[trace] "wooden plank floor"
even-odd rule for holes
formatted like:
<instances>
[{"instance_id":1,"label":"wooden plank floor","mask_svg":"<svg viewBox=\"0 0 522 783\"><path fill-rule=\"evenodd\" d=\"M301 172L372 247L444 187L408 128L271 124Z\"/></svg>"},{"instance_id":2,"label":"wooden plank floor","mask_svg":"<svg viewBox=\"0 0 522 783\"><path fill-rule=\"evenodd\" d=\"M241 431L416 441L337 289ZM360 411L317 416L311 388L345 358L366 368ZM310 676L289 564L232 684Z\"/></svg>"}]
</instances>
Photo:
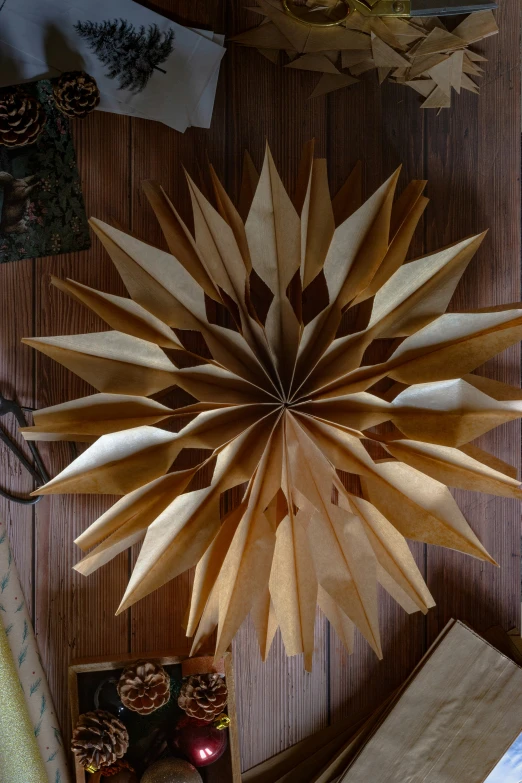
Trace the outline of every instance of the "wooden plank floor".
<instances>
[{"instance_id":1,"label":"wooden plank floor","mask_svg":"<svg viewBox=\"0 0 522 783\"><path fill-rule=\"evenodd\" d=\"M479 47L489 58L479 97L466 93L454 99L454 108L439 115L420 111L415 93L389 84L380 89L373 79L313 102L306 100L317 77L309 73L277 68L254 51L231 46L224 60L211 131L193 130L181 135L161 125L97 112L73 127L88 213L108 221L114 220L151 243L163 242L155 220L139 189L141 179L157 178L188 218L189 200L181 169L182 162L195 177L210 158L234 198L238 194L243 149L248 148L259 166L267 138L285 181L294 183L301 143L315 136L318 154L328 158L332 188L336 189L357 159L363 160L365 189L368 195L402 162L401 186L412 178L427 178L430 204L412 247L417 256L489 227L488 237L460 283L453 303L459 310L519 300L520 220L520 123L519 0L503 0L498 16L501 33ZM244 769L248 768L342 715L358 716L370 710L404 678L449 617L458 617L481 630L498 621L507 629L520 624L520 544L519 507L511 500L460 492L456 495L466 517L500 566L500 570L446 550L416 545L412 548L438 605L427 617L406 615L383 594L381 601L381 621L385 658L379 663L359 635L355 654L349 659L325 620L317 617L314 674L304 674L301 659L286 659L278 636L266 665L260 662L252 626L247 621L234 644ZM6 518L27 601L31 605L40 648L65 733L69 734L65 668L73 657L170 648L188 648L179 624L190 590L190 576L182 576L117 619L113 615L125 588L135 553L123 554L87 580L70 569L80 556L72 542L113 500L109 498L59 496L45 498L32 510L0 502L0 512ZM77 333L103 329L103 323L50 287L49 274L67 276L111 293L123 293L122 284L96 239L90 252L0 265L0 388L25 404L43 407L91 392L91 388L58 365L20 345L21 336ZM258 17L243 9L242 0L158 0L154 6L173 18L232 35L257 23ZM481 445L516 465L520 455L519 425L506 425L481 439ZM506 383L519 384L519 349L513 347L478 371ZM31 484L4 450L1 457L3 484L24 492ZM53 476L72 459L68 444L41 447L44 458Z\"/></svg>"}]
</instances>

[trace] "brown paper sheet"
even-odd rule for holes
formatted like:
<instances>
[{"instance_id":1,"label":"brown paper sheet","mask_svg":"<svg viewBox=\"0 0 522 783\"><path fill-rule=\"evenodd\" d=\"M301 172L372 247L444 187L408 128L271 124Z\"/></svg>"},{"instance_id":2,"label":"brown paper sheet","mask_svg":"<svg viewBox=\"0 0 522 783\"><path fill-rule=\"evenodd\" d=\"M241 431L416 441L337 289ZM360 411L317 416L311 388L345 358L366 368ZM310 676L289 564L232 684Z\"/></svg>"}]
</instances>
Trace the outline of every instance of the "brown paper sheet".
<instances>
[{"instance_id":1,"label":"brown paper sheet","mask_svg":"<svg viewBox=\"0 0 522 783\"><path fill-rule=\"evenodd\" d=\"M484 780L522 730L522 669L461 623L455 623L432 648L428 657L420 665L360 753L341 778L342 783L401 783L405 780L422 780L428 783L439 783L443 780L470 783Z\"/></svg>"}]
</instances>

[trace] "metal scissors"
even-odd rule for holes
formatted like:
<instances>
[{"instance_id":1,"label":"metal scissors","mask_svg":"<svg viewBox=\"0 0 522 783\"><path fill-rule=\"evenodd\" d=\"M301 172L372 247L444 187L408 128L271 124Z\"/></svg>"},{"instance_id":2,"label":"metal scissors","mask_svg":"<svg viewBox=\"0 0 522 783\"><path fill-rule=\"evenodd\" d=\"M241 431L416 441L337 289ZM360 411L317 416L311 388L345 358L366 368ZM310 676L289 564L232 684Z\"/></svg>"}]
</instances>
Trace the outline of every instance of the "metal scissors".
<instances>
[{"instance_id":1,"label":"metal scissors","mask_svg":"<svg viewBox=\"0 0 522 783\"><path fill-rule=\"evenodd\" d=\"M286 12L297 20L310 26L325 27L342 24L353 11L358 11L366 16L389 16L404 17L427 16L444 16L462 14L478 11L491 10L497 8L498 4L489 0L467 2L463 0L339 0L336 4L330 0L326 0L322 9L320 3L313 12L308 7L304 7L293 0L283 0L283 7Z\"/></svg>"},{"instance_id":2,"label":"metal scissors","mask_svg":"<svg viewBox=\"0 0 522 783\"><path fill-rule=\"evenodd\" d=\"M36 486L39 487L48 482L50 478L34 443L28 440L27 444L34 460L34 467L29 461L17 445L0 429L0 440L6 445L36 482ZM6 398L0 392L0 418L8 414L12 414L20 427L24 427L28 426L24 411L31 411L31 408L24 408L17 403ZM41 496L24 498L15 496L0 488L0 496L1 496L13 502L25 505L35 505L41 498Z\"/></svg>"}]
</instances>

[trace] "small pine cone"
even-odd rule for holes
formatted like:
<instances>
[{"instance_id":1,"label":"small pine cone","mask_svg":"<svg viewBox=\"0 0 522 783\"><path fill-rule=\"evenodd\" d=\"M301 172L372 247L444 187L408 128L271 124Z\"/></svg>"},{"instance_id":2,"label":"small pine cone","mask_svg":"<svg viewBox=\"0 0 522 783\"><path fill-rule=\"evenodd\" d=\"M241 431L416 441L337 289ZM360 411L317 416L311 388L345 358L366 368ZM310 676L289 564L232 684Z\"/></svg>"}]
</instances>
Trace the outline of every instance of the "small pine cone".
<instances>
[{"instance_id":1,"label":"small pine cone","mask_svg":"<svg viewBox=\"0 0 522 783\"><path fill-rule=\"evenodd\" d=\"M100 101L100 94L95 79L83 71L63 72L60 77L53 82L53 91L56 104L59 110L69 118L83 118L97 107Z\"/></svg>"},{"instance_id":2,"label":"small pine cone","mask_svg":"<svg viewBox=\"0 0 522 783\"><path fill-rule=\"evenodd\" d=\"M192 676L184 680L178 700L178 704L189 716L210 722L222 712L227 703L228 693L226 684L222 677L216 673L201 674Z\"/></svg>"},{"instance_id":3,"label":"small pine cone","mask_svg":"<svg viewBox=\"0 0 522 783\"><path fill-rule=\"evenodd\" d=\"M39 101L19 87L10 87L0 91L0 145L12 147L34 143L46 125L46 117L43 107Z\"/></svg>"},{"instance_id":4,"label":"small pine cone","mask_svg":"<svg viewBox=\"0 0 522 783\"><path fill-rule=\"evenodd\" d=\"M146 661L140 661L124 669L117 686L118 693L124 706L142 715L147 715L158 709L167 703L170 697L170 677L161 665Z\"/></svg>"},{"instance_id":5,"label":"small pine cone","mask_svg":"<svg viewBox=\"0 0 522 783\"><path fill-rule=\"evenodd\" d=\"M91 767L97 770L111 765L124 756L128 748L129 740L128 732L123 723L110 713L103 710L97 710L81 715L74 731L71 746L73 751L82 767L86 768Z\"/></svg>"}]
</instances>

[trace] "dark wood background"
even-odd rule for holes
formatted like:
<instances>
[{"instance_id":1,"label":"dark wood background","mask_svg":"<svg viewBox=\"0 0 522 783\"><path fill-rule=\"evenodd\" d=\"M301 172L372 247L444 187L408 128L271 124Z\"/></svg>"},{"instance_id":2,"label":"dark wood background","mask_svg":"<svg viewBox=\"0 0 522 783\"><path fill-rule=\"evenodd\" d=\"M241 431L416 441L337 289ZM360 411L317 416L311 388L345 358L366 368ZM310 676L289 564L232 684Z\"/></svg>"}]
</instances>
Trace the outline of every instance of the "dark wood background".
<instances>
[{"instance_id":1,"label":"dark wood background","mask_svg":"<svg viewBox=\"0 0 522 783\"><path fill-rule=\"evenodd\" d=\"M230 45L222 66L211 131L190 129L183 135L153 122L96 112L73 126L88 215L115 221L151 243L163 243L156 221L140 190L141 179L158 179L188 219L189 199L180 164L196 178L209 157L234 198L238 195L243 150L247 148L260 166L266 138L286 183L294 184L301 144L315 136L317 154L327 156L332 189L336 190L357 159L364 161L364 182L367 196L402 162L401 186L412 178L427 178L430 204L414 240L414 254L421 255L489 227L488 237L463 278L454 299L454 307L461 309L518 301L520 254L520 69L518 0L502 0L498 18L501 33L477 47L489 58L479 97L468 92L454 97L453 108L440 113L421 111L416 93L389 83L379 88L374 77L332 95L309 101L317 75L275 67L255 51ZM499 622L506 629L520 625L520 543L519 510L514 501L458 491L460 507L501 569L449 551L416 545L412 548L438 605L426 618L419 614L408 616L383 594L380 609L385 661L379 662L359 635L354 655L349 659L324 619L317 617L314 674L304 674L301 658L287 659L278 635L267 663L261 664L252 625L247 621L234 643L244 770L339 717L353 715L354 719L373 708L405 677L449 618L457 617L481 630ZM46 496L33 510L1 502L27 600L31 606L41 653L65 733L69 736L66 668L72 658L160 649L187 650L180 622L189 595L190 575L182 576L119 617L114 617L136 553L124 553L87 580L71 570L80 555L72 540L113 503L113 498L86 496ZM123 293L122 284L95 237L91 251L0 265L0 389L24 404L43 408L93 391L65 369L19 344L22 336L79 333L105 328L92 314L50 287L49 274L69 277L108 292ZM243 9L246 0L159 0L153 7L176 19L232 35L258 23L259 17ZM514 464L520 459L519 428L514 422L483 437L479 444ZM512 348L478 370L482 374L513 385L519 382L519 348ZM13 490L28 491L32 483L5 451L1 451L2 481ZM68 444L44 445L40 449L53 476L71 460Z\"/></svg>"}]
</instances>

